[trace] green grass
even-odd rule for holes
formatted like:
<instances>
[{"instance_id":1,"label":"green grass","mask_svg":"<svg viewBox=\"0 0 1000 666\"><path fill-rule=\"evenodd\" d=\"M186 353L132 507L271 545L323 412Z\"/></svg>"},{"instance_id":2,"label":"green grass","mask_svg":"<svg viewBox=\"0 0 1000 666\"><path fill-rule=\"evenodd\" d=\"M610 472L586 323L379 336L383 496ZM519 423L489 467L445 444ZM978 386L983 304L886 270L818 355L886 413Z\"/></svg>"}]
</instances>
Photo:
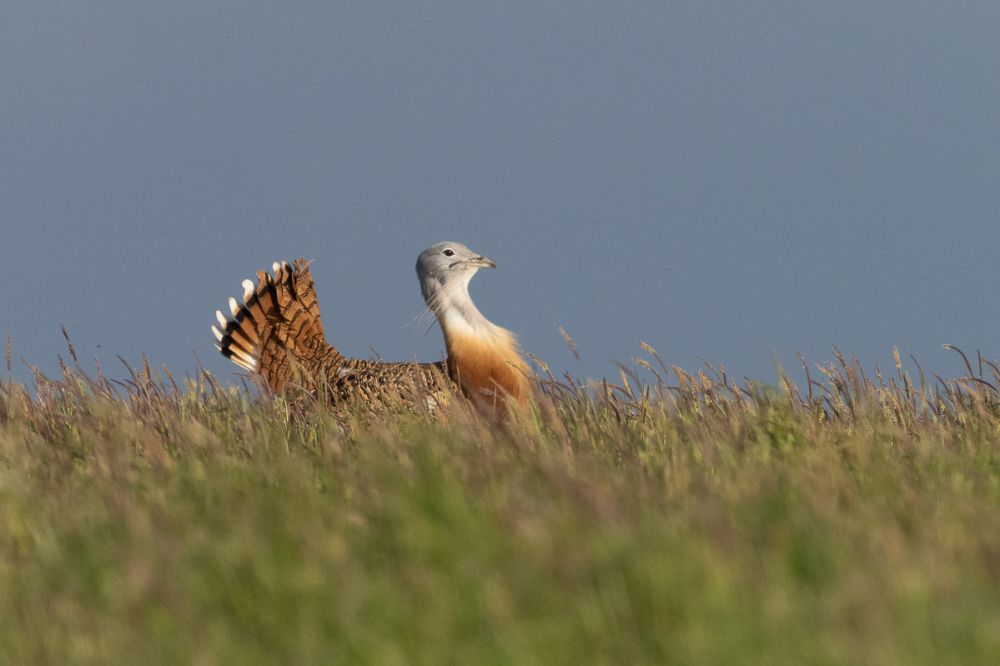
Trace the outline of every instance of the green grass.
<instances>
[{"instance_id":1,"label":"green grass","mask_svg":"<svg viewBox=\"0 0 1000 666\"><path fill-rule=\"evenodd\" d=\"M543 379L544 396L534 412L499 428L456 407L442 424L407 415L347 416L293 402L260 400L203 376L182 389L138 370L122 386L72 370L30 389L11 381L0 384L0 663L493 663L1000 664L1000 406L991 380L981 374L931 386L902 372L865 377L858 365L838 360L802 391L787 380L780 389L735 384L721 373L688 374L649 357L641 377L624 373L616 384L585 389L572 380Z\"/></svg>"}]
</instances>

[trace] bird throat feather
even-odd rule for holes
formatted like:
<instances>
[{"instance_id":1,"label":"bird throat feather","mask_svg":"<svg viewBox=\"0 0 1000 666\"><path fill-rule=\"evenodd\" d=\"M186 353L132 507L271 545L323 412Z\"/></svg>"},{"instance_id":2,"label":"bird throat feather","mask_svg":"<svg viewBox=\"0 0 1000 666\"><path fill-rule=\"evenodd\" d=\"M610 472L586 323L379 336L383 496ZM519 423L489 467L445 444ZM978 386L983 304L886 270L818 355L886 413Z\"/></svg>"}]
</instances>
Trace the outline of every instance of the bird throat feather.
<instances>
[{"instance_id":1,"label":"bird throat feather","mask_svg":"<svg viewBox=\"0 0 1000 666\"><path fill-rule=\"evenodd\" d=\"M438 317L445 338L449 374L469 397L478 400L501 401L508 396L522 402L528 395L527 369L518 351L517 340L513 333L489 321L476 307L468 293L467 279L455 283L442 285L427 296L428 306Z\"/></svg>"}]
</instances>

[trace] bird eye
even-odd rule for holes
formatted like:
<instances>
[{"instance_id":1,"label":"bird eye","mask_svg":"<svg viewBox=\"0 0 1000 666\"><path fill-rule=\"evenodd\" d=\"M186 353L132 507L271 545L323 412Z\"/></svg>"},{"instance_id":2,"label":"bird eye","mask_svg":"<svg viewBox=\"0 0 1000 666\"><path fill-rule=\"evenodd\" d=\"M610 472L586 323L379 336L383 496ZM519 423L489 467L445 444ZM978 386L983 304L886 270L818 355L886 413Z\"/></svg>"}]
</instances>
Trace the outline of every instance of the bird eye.
<instances>
[{"instance_id":1,"label":"bird eye","mask_svg":"<svg viewBox=\"0 0 1000 666\"><path fill-rule=\"evenodd\" d=\"M454 251L453 250L449 248L450 249L445 249L443 252L444 255L450 257L454 255Z\"/></svg>"}]
</instances>

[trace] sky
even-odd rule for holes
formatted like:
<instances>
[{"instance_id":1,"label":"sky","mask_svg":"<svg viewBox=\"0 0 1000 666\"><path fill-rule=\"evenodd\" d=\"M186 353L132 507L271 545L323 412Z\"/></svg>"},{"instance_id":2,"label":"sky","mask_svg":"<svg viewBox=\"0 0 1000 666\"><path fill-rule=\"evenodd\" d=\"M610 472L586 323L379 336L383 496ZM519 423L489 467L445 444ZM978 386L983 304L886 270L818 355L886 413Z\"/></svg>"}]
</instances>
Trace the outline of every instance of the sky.
<instances>
[{"instance_id":1,"label":"sky","mask_svg":"<svg viewBox=\"0 0 1000 666\"><path fill-rule=\"evenodd\" d=\"M243 279L277 259L311 258L328 338L346 355L438 361L444 351L441 333L411 323L423 307L413 265L420 250L442 240L461 241L499 263L472 281L472 296L488 318L518 333L524 349L579 377L612 376L648 342L669 362L694 371L704 361L768 382L800 352L813 363L831 359L834 345L868 364L891 366L893 345L946 377L962 374L961 362L942 343L1000 357L1000 38L1000 3L746 1L628 2L222 2L214 0L55 2L5 2L0 19L0 254L5 276L0 335L12 336L16 377L29 376L22 360L52 372L65 349L59 326L67 326L84 366L96 357L110 373L118 355L192 373L198 361L218 376L232 379L238 369L216 353L209 326ZM572 335L582 358L572 357L556 327Z\"/></svg>"}]
</instances>

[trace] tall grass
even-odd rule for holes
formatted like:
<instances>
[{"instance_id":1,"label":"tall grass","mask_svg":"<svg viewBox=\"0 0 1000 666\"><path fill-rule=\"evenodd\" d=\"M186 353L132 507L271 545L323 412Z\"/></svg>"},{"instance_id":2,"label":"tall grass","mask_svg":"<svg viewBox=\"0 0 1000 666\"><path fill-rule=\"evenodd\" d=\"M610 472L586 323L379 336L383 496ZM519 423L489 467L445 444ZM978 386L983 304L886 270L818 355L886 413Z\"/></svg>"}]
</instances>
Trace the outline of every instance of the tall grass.
<instances>
[{"instance_id":1,"label":"tall grass","mask_svg":"<svg viewBox=\"0 0 1000 666\"><path fill-rule=\"evenodd\" d=\"M807 370L801 387L785 376L777 387L733 379L720 367L690 373L669 365L648 348L613 381L595 383L551 375L539 361L540 397L534 408L497 426L456 403L438 422L404 412L378 416L339 412L299 399L263 399L249 387L224 385L205 372L181 382L143 362L118 381L78 367L73 352L57 378L36 374L32 388L9 379L0 383L0 660L12 663L597 663L922 664L1000 663L1000 371L980 358L965 360L966 374L954 381L907 371L897 353L892 372L868 371L837 353L831 363Z\"/></svg>"}]
</instances>

